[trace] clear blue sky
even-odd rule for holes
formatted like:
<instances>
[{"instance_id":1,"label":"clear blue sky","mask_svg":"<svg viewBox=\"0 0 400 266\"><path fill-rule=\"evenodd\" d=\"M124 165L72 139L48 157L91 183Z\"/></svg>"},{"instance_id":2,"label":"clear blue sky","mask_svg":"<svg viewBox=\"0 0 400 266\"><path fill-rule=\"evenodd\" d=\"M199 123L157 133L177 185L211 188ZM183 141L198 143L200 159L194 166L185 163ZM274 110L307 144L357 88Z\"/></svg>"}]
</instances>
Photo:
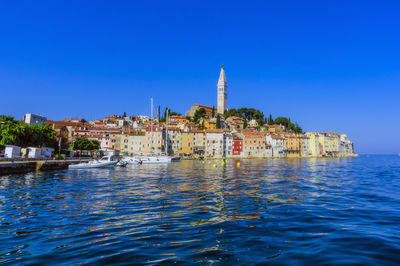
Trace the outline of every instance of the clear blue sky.
<instances>
[{"instance_id":1,"label":"clear blue sky","mask_svg":"<svg viewBox=\"0 0 400 266\"><path fill-rule=\"evenodd\" d=\"M158 1L4 1L0 8L0 87L1 91L0 114L8 114L21 118L27 111L53 119L68 117L100 118L110 114L149 114L149 97L154 96L156 105L167 106L182 114L194 103L216 105L216 87L220 66L224 64L228 82L228 108L254 107L274 116L287 116L296 121L307 131L333 131L346 133L355 143L356 151L360 153L400 153L400 147L400 1Z\"/></svg>"}]
</instances>

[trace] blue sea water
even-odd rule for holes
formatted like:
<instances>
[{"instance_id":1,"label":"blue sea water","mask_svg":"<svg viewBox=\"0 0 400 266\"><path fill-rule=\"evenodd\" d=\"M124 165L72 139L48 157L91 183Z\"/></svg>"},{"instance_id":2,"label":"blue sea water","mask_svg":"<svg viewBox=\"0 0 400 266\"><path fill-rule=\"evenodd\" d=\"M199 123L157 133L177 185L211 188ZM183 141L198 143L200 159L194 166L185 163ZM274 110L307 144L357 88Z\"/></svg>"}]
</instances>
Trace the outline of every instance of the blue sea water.
<instances>
[{"instance_id":1,"label":"blue sea water","mask_svg":"<svg viewBox=\"0 0 400 266\"><path fill-rule=\"evenodd\" d=\"M265 264L292 265L333 264L396 265L400 263L400 156L394 155L382 156L366 155L354 158L328 159L292 159L240 160L241 166L237 167L238 160L228 160L225 166L215 162L188 161L174 162L168 165L132 166L127 168L53 171L20 175L0 176L0 264L45 264L50 265L147 264L151 265L180 263L205 265L216 264L246 265Z\"/></svg>"}]
</instances>

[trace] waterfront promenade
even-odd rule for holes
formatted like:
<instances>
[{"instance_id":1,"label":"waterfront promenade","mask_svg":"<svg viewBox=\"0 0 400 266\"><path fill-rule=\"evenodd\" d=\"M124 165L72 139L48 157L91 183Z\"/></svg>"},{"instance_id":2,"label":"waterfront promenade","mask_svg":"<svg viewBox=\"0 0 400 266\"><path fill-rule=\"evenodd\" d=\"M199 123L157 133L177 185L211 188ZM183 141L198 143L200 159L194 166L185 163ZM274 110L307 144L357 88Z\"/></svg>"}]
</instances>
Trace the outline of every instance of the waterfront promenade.
<instances>
[{"instance_id":1,"label":"waterfront promenade","mask_svg":"<svg viewBox=\"0 0 400 266\"><path fill-rule=\"evenodd\" d=\"M26 173L35 171L58 170L63 169L67 169L69 165L75 162L86 162L90 160L90 158L86 158L84 159L79 159L57 160L26 160L4 161L0 161L0 175L13 174L22 173Z\"/></svg>"}]
</instances>

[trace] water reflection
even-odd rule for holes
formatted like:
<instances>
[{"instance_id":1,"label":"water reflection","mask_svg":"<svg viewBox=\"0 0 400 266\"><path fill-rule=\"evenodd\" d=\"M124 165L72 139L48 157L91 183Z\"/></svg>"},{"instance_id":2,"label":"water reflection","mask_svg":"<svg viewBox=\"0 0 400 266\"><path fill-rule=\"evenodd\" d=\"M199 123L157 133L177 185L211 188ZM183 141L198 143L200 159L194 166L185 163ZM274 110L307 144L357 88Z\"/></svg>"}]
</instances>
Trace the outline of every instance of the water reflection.
<instances>
[{"instance_id":1,"label":"water reflection","mask_svg":"<svg viewBox=\"0 0 400 266\"><path fill-rule=\"evenodd\" d=\"M283 263L306 261L310 263L319 263L318 257L331 250L332 244L341 247L367 240L378 242L384 237L380 252L391 258L399 258L390 251L399 251L398 242L400 198L396 192L400 187L400 159L394 158L369 158L311 159L228 160L223 164L219 161L184 161L163 165L146 165L112 169L69 170L0 177L0 221L1 225L0 244L0 262L37 263L61 262L71 264L84 262L93 264L126 262L133 263L190 263L194 261L208 264L216 262L241 264L273 261ZM362 254L342 248L333 254L347 256L358 262ZM331 263L343 262L328 255L325 260ZM379 258L373 252L368 255L380 262ZM362 252L370 252L366 245Z\"/></svg>"}]
</instances>

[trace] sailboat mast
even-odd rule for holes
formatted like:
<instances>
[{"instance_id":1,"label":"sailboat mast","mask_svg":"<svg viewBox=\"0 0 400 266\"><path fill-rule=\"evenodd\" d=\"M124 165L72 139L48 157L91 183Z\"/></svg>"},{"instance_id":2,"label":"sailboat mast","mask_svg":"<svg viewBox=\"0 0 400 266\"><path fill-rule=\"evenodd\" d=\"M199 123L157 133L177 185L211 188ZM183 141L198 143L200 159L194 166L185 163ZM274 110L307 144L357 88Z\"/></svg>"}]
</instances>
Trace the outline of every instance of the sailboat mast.
<instances>
[{"instance_id":1,"label":"sailboat mast","mask_svg":"<svg viewBox=\"0 0 400 266\"><path fill-rule=\"evenodd\" d=\"M168 108L166 111L166 118L165 116L166 120L166 148L165 152L167 156L168 154L169 145L168 140L168 118L169 120Z\"/></svg>"},{"instance_id":2,"label":"sailboat mast","mask_svg":"<svg viewBox=\"0 0 400 266\"><path fill-rule=\"evenodd\" d=\"M151 152L153 152L153 97L151 97Z\"/></svg>"}]
</instances>

